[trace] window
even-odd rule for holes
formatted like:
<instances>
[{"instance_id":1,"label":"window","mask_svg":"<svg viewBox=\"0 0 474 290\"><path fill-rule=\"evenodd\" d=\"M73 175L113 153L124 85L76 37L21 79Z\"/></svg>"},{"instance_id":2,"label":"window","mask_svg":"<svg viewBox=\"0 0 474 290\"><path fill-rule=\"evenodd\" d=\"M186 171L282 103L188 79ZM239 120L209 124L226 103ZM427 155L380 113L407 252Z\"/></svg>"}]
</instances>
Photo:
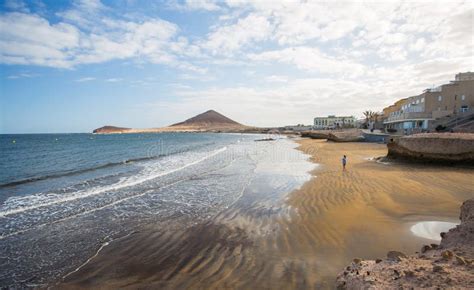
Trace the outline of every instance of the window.
<instances>
[{"instance_id":1,"label":"window","mask_svg":"<svg viewBox=\"0 0 474 290\"><path fill-rule=\"evenodd\" d=\"M465 99L465 95L462 95L461 98L462 101L466 100Z\"/></svg>"},{"instance_id":2,"label":"window","mask_svg":"<svg viewBox=\"0 0 474 290\"><path fill-rule=\"evenodd\" d=\"M425 99L424 97L422 98L421 99L421 103L424 103Z\"/></svg>"},{"instance_id":3,"label":"window","mask_svg":"<svg viewBox=\"0 0 474 290\"><path fill-rule=\"evenodd\" d=\"M419 104L420 102L420 100L418 98L416 101L416 104Z\"/></svg>"},{"instance_id":4,"label":"window","mask_svg":"<svg viewBox=\"0 0 474 290\"><path fill-rule=\"evenodd\" d=\"M442 101L442 96L438 96L438 101Z\"/></svg>"}]
</instances>

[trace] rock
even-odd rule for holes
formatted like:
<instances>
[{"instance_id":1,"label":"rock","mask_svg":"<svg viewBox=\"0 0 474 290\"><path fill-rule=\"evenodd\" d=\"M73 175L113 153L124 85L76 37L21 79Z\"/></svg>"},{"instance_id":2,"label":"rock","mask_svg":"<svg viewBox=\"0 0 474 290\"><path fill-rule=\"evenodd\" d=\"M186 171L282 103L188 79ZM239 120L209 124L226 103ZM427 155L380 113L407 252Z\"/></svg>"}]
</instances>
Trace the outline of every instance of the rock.
<instances>
[{"instance_id":1,"label":"rock","mask_svg":"<svg viewBox=\"0 0 474 290\"><path fill-rule=\"evenodd\" d=\"M341 281L337 283L336 288L336 289L340 290L339 289L343 290L341 289L346 289L347 287L346 288L346 283L345 281Z\"/></svg>"},{"instance_id":2,"label":"rock","mask_svg":"<svg viewBox=\"0 0 474 290\"><path fill-rule=\"evenodd\" d=\"M308 137L312 139L328 139L329 135L330 132L328 130L324 131L318 130L320 131L305 131L301 133L301 136L304 137Z\"/></svg>"},{"instance_id":3,"label":"rock","mask_svg":"<svg viewBox=\"0 0 474 290\"><path fill-rule=\"evenodd\" d=\"M355 264L360 264L362 261L362 259L358 258L354 258L353 261Z\"/></svg>"},{"instance_id":4,"label":"rock","mask_svg":"<svg viewBox=\"0 0 474 290\"><path fill-rule=\"evenodd\" d=\"M433 267L433 272L438 273L440 272L444 272L444 270L442 266L436 265Z\"/></svg>"},{"instance_id":5,"label":"rock","mask_svg":"<svg viewBox=\"0 0 474 290\"><path fill-rule=\"evenodd\" d=\"M375 282L375 277L368 276L364 278L364 282L366 282L370 283Z\"/></svg>"},{"instance_id":6,"label":"rock","mask_svg":"<svg viewBox=\"0 0 474 290\"><path fill-rule=\"evenodd\" d=\"M98 134L103 134L118 133L122 133L132 130L129 128L127 128L112 126L107 125L100 128L93 130L93 133Z\"/></svg>"},{"instance_id":7,"label":"rock","mask_svg":"<svg viewBox=\"0 0 474 290\"><path fill-rule=\"evenodd\" d=\"M396 261L398 262L402 260L402 258L405 259L408 257L403 253L398 251L389 251L387 254L387 258L392 261Z\"/></svg>"},{"instance_id":8,"label":"rock","mask_svg":"<svg viewBox=\"0 0 474 290\"><path fill-rule=\"evenodd\" d=\"M331 141L338 142L359 142L364 141L364 137L362 131L358 129L347 129L349 130L335 131L331 131L328 135L327 139Z\"/></svg>"},{"instance_id":9,"label":"rock","mask_svg":"<svg viewBox=\"0 0 474 290\"><path fill-rule=\"evenodd\" d=\"M468 264L466 260L462 257L457 255L455 255L456 263L459 265L466 265Z\"/></svg>"},{"instance_id":10,"label":"rock","mask_svg":"<svg viewBox=\"0 0 474 290\"><path fill-rule=\"evenodd\" d=\"M362 262L358 264L351 262L350 267L352 272L345 275L341 272L336 285L344 284L344 289L412 289L429 288L438 289L442 288L463 289L473 289L474 257L474 198L463 203L461 210L461 224L445 233L439 245L431 244L424 247L417 255L407 256L401 252L393 251L387 253L388 259L378 259L374 261Z\"/></svg>"},{"instance_id":11,"label":"rock","mask_svg":"<svg viewBox=\"0 0 474 290\"><path fill-rule=\"evenodd\" d=\"M454 254L453 253L453 252L449 250L446 250L442 252L441 255L444 260L448 260L452 259Z\"/></svg>"},{"instance_id":12,"label":"rock","mask_svg":"<svg viewBox=\"0 0 474 290\"><path fill-rule=\"evenodd\" d=\"M430 244L431 248L433 249L437 249L438 247L438 245L436 244Z\"/></svg>"},{"instance_id":13,"label":"rock","mask_svg":"<svg viewBox=\"0 0 474 290\"><path fill-rule=\"evenodd\" d=\"M405 276L408 277L414 277L415 275L416 274L412 271L405 270L407 271L404 271Z\"/></svg>"},{"instance_id":14,"label":"rock","mask_svg":"<svg viewBox=\"0 0 474 290\"><path fill-rule=\"evenodd\" d=\"M428 245L424 245L421 249L421 253L424 253L432 249L432 247Z\"/></svg>"}]
</instances>

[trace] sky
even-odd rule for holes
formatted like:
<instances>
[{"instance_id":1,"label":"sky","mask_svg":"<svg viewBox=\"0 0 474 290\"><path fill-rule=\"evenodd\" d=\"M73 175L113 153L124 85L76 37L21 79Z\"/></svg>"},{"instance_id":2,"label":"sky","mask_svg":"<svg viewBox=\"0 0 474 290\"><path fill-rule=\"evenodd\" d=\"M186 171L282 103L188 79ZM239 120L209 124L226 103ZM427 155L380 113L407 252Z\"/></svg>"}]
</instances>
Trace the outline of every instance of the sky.
<instances>
[{"instance_id":1,"label":"sky","mask_svg":"<svg viewBox=\"0 0 474 290\"><path fill-rule=\"evenodd\" d=\"M312 124L314 116L353 115L360 118L365 110L380 111L398 99L419 94L424 89L449 82L457 72L474 71L474 1L391 1L353 2L210 0L197 1L85 0L72 1L6 0L0 3L0 133L34 133L89 132L104 125L140 128L160 127L179 122L211 108L243 124L257 126L277 126L297 124Z\"/></svg>"}]
</instances>

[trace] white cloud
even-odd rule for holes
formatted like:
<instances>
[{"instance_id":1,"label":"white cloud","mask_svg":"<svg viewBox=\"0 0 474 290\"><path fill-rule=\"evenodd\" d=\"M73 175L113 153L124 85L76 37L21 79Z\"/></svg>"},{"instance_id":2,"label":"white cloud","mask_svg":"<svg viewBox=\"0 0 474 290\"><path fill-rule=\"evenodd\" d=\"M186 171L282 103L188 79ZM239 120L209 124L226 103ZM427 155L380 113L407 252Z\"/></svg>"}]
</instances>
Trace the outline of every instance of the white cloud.
<instances>
[{"instance_id":1,"label":"white cloud","mask_svg":"<svg viewBox=\"0 0 474 290\"><path fill-rule=\"evenodd\" d=\"M4 3L5 8L16 11L25 12L29 12L29 9L25 2L21 0L6 0Z\"/></svg>"},{"instance_id":2,"label":"white cloud","mask_svg":"<svg viewBox=\"0 0 474 290\"><path fill-rule=\"evenodd\" d=\"M240 19L235 23L230 25L220 26L208 35L207 40L201 44L202 47L208 50L213 54L231 55L232 53L241 49L246 46L269 38L272 31L272 27L269 21L265 17L251 14L246 17L241 19Z\"/></svg>"},{"instance_id":3,"label":"white cloud","mask_svg":"<svg viewBox=\"0 0 474 290\"><path fill-rule=\"evenodd\" d=\"M102 9L105 9L99 1L83 1L75 5L78 9L72 9L59 16L66 17L64 22L51 23L40 15L15 12L0 15L0 26L8 29L0 29L0 62L7 64L35 65L62 68L72 68L81 64L100 63L116 59L144 59L148 62L167 65L179 69L201 73L205 73L208 69L199 67L181 59L181 55L199 55L199 50L196 46L190 45L184 37L177 37L179 29L177 25L158 18L137 22L102 17L96 28L88 32L86 27L96 20L92 17Z\"/></svg>"},{"instance_id":4,"label":"white cloud","mask_svg":"<svg viewBox=\"0 0 474 290\"><path fill-rule=\"evenodd\" d=\"M176 95L182 98L181 103L167 103L169 110L176 110L190 115L194 113L211 107L223 112L236 120L241 120L249 125L266 126L280 126L284 121L288 124L295 123L301 123L310 124L315 115L326 115L330 113L339 114L357 114L367 109L375 110L383 106L383 98L376 98L386 94L382 88L374 90L369 85L354 81L344 81L327 78L308 78L292 80L279 86L267 88L245 86L227 87L214 87L202 90L189 89L175 91ZM375 100L368 106L364 99L371 97Z\"/></svg>"},{"instance_id":5,"label":"white cloud","mask_svg":"<svg viewBox=\"0 0 474 290\"><path fill-rule=\"evenodd\" d=\"M289 80L287 76L277 75L272 75L265 77L265 79L268 83L269 82L285 83Z\"/></svg>"},{"instance_id":6,"label":"white cloud","mask_svg":"<svg viewBox=\"0 0 474 290\"><path fill-rule=\"evenodd\" d=\"M214 0L186 0L182 1L176 0L172 0L167 3L168 8L175 10L184 11L196 11L200 10L205 11L217 11L223 9L221 8L223 7L219 6L220 1Z\"/></svg>"},{"instance_id":7,"label":"white cloud","mask_svg":"<svg viewBox=\"0 0 474 290\"><path fill-rule=\"evenodd\" d=\"M186 9L193 10L204 10L213 11L221 9L218 5L218 1L212 0L186 0L185 3Z\"/></svg>"},{"instance_id":8,"label":"white cloud","mask_svg":"<svg viewBox=\"0 0 474 290\"><path fill-rule=\"evenodd\" d=\"M18 74L10 75L6 78L8 79L12 79L29 78L37 77L39 76L38 74L24 73L20 73Z\"/></svg>"},{"instance_id":9,"label":"white cloud","mask_svg":"<svg viewBox=\"0 0 474 290\"><path fill-rule=\"evenodd\" d=\"M109 82L110 82L114 83L123 81L123 79L121 78L109 78L104 81Z\"/></svg>"},{"instance_id":10,"label":"white cloud","mask_svg":"<svg viewBox=\"0 0 474 290\"><path fill-rule=\"evenodd\" d=\"M87 82L96 80L96 78L94 77L81 77L83 78L76 79L75 82Z\"/></svg>"},{"instance_id":11,"label":"white cloud","mask_svg":"<svg viewBox=\"0 0 474 290\"><path fill-rule=\"evenodd\" d=\"M0 59L3 63L24 64L34 64L47 65L48 58L52 64L61 66L69 57L69 53L79 45L79 31L74 27L65 23L60 23L51 25L48 21L36 15L27 14L14 12L5 14L0 16L0 27L4 27L0 30Z\"/></svg>"},{"instance_id":12,"label":"white cloud","mask_svg":"<svg viewBox=\"0 0 474 290\"><path fill-rule=\"evenodd\" d=\"M325 54L315 47L299 46L297 47L287 48L279 50L268 51L257 54L250 54L249 58L255 61L274 62L278 62L295 66L300 69L308 71L332 74L338 74L342 76L353 77L361 76L366 69L363 65L347 59L333 57Z\"/></svg>"}]
</instances>

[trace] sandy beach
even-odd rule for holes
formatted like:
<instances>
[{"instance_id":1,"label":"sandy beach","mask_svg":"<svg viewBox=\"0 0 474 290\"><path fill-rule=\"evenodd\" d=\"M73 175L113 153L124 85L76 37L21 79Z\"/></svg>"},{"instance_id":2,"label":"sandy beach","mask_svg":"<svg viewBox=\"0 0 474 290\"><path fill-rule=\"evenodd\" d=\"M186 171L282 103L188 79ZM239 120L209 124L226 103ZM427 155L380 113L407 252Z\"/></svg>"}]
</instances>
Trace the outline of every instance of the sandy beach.
<instances>
[{"instance_id":1,"label":"sandy beach","mask_svg":"<svg viewBox=\"0 0 474 290\"><path fill-rule=\"evenodd\" d=\"M276 217L272 209L243 200L216 215L210 222L195 225L184 230L179 228L180 220L176 219L148 228L114 241L102 248L93 259L66 277L56 286L75 288L91 287L114 288L205 289L311 289L333 288L337 273L355 257L370 259L385 256L387 251L396 249L411 254L418 250L422 245L433 241L414 236L409 230L412 225L420 221L435 221L458 222L459 207L463 201L473 197L473 170L468 168L441 167L409 164L390 164L375 162L374 157L384 156L387 152L386 145L363 143L332 143L321 140L304 139L299 141L300 150L310 155L312 160L320 165L311 173L314 177L299 189L290 193L283 210ZM346 171L342 171L340 161L343 154L348 155L348 166Z\"/></svg>"}]
</instances>

